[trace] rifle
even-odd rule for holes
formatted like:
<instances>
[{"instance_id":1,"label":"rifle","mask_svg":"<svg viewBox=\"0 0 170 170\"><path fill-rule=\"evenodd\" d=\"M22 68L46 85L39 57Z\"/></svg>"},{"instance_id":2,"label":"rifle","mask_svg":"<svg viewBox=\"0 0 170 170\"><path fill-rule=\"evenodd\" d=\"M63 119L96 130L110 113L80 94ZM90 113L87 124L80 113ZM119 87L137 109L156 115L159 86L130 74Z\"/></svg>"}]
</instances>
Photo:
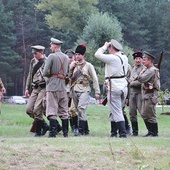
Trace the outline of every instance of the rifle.
<instances>
[{"instance_id":1,"label":"rifle","mask_svg":"<svg viewBox=\"0 0 170 170\"><path fill-rule=\"evenodd\" d=\"M160 54L159 60L157 65L156 63L156 67L160 70L160 68L163 56L163 49Z\"/></svg>"}]
</instances>

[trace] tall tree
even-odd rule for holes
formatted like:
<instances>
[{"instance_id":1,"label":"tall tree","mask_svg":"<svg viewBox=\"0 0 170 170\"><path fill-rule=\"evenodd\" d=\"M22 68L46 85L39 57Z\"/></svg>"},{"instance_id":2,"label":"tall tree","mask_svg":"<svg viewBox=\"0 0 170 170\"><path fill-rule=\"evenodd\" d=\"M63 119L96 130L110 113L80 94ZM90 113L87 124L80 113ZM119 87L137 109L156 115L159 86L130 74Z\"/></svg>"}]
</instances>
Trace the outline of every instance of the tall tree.
<instances>
[{"instance_id":1,"label":"tall tree","mask_svg":"<svg viewBox=\"0 0 170 170\"><path fill-rule=\"evenodd\" d=\"M0 40L1 38L0 45L0 77L2 78L5 85L7 89L7 94L10 94L10 91L13 91L15 87L16 77L16 75L20 73L21 71L21 70L18 66L16 69L16 63L18 63L20 59L19 55L12 50L11 48L14 44L16 39L15 35L13 33L13 28L14 24L12 18L12 12L7 12L3 4L2 0L0 0Z\"/></svg>"},{"instance_id":2,"label":"tall tree","mask_svg":"<svg viewBox=\"0 0 170 170\"><path fill-rule=\"evenodd\" d=\"M77 44L83 43L87 44L86 60L92 63L95 67L98 75L100 85L101 84L103 84L104 80L104 65L101 61L97 60L96 59L94 56L95 51L100 47L107 41L109 41L113 38L123 43L122 38L122 32L121 26L116 17L112 16L113 17L110 16L106 13L100 13L96 14L93 14L89 19L83 31L83 32L82 36L80 36L77 42Z\"/></svg>"},{"instance_id":3,"label":"tall tree","mask_svg":"<svg viewBox=\"0 0 170 170\"><path fill-rule=\"evenodd\" d=\"M90 15L97 12L96 3L97 5L98 0L78 0L74 1L66 0L41 0L39 4L38 5L38 9L49 12L50 13L46 14L46 19L50 27L65 30L70 30L78 33L82 33L81 32L86 24Z\"/></svg>"}]
</instances>

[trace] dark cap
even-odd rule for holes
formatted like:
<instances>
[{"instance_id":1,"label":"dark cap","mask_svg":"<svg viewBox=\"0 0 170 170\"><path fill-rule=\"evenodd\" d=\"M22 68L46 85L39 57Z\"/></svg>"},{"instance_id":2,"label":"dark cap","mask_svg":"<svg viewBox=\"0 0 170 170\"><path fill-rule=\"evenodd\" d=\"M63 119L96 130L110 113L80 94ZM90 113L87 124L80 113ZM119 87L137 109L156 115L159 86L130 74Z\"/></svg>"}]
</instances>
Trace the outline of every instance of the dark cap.
<instances>
[{"instance_id":1,"label":"dark cap","mask_svg":"<svg viewBox=\"0 0 170 170\"><path fill-rule=\"evenodd\" d=\"M78 54L84 55L86 51L86 45L85 44L82 44L78 45L75 51L75 53L80 53Z\"/></svg>"},{"instance_id":2,"label":"dark cap","mask_svg":"<svg viewBox=\"0 0 170 170\"><path fill-rule=\"evenodd\" d=\"M63 42L57 39L53 38L49 39L51 40L51 43L49 44L54 44L59 45L63 44Z\"/></svg>"},{"instance_id":3,"label":"dark cap","mask_svg":"<svg viewBox=\"0 0 170 170\"><path fill-rule=\"evenodd\" d=\"M119 51L123 50L123 47L122 46L117 40L113 39L111 41L112 46Z\"/></svg>"},{"instance_id":4,"label":"dark cap","mask_svg":"<svg viewBox=\"0 0 170 170\"><path fill-rule=\"evenodd\" d=\"M44 50L46 48L44 46L38 45L34 45L36 46L31 46L33 55L35 52L39 52Z\"/></svg>"},{"instance_id":5,"label":"dark cap","mask_svg":"<svg viewBox=\"0 0 170 170\"><path fill-rule=\"evenodd\" d=\"M146 57L154 60L155 58L153 55L148 52L144 51L144 57Z\"/></svg>"},{"instance_id":6,"label":"dark cap","mask_svg":"<svg viewBox=\"0 0 170 170\"><path fill-rule=\"evenodd\" d=\"M132 54L134 59L138 57L142 58L142 55L143 57L142 51L137 51Z\"/></svg>"},{"instance_id":7,"label":"dark cap","mask_svg":"<svg viewBox=\"0 0 170 170\"><path fill-rule=\"evenodd\" d=\"M75 55L75 52L71 49L69 49L65 51L65 54L70 58Z\"/></svg>"}]
</instances>

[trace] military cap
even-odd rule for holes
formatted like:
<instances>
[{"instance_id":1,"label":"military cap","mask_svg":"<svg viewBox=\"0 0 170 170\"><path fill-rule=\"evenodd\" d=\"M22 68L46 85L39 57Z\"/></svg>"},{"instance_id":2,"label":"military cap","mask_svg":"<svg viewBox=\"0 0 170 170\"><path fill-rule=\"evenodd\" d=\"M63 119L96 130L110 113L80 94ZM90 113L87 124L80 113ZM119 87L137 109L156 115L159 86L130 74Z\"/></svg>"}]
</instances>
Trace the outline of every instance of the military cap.
<instances>
[{"instance_id":1,"label":"military cap","mask_svg":"<svg viewBox=\"0 0 170 170\"><path fill-rule=\"evenodd\" d=\"M144 57L150 58L151 59L155 59L155 57L151 54L148 52L144 51Z\"/></svg>"},{"instance_id":2,"label":"military cap","mask_svg":"<svg viewBox=\"0 0 170 170\"><path fill-rule=\"evenodd\" d=\"M112 39L111 42L112 46L119 51L123 50L123 48L121 44L117 41L114 39Z\"/></svg>"},{"instance_id":3,"label":"military cap","mask_svg":"<svg viewBox=\"0 0 170 170\"><path fill-rule=\"evenodd\" d=\"M45 48L44 46L38 45L34 45L36 46L31 46L32 50L33 55L35 52L43 51Z\"/></svg>"},{"instance_id":4,"label":"military cap","mask_svg":"<svg viewBox=\"0 0 170 170\"><path fill-rule=\"evenodd\" d=\"M51 38L51 43L49 44L54 44L59 45L63 44L63 42L57 39L53 38Z\"/></svg>"},{"instance_id":5,"label":"military cap","mask_svg":"<svg viewBox=\"0 0 170 170\"><path fill-rule=\"evenodd\" d=\"M132 54L134 59L138 57L142 58L142 55L143 57L142 51L137 51Z\"/></svg>"},{"instance_id":6,"label":"military cap","mask_svg":"<svg viewBox=\"0 0 170 170\"><path fill-rule=\"evenodd\" d=\"M69 49L65 51L65 54L70 58L76 53L71 49Z\"/></svg>"}]
</instances>

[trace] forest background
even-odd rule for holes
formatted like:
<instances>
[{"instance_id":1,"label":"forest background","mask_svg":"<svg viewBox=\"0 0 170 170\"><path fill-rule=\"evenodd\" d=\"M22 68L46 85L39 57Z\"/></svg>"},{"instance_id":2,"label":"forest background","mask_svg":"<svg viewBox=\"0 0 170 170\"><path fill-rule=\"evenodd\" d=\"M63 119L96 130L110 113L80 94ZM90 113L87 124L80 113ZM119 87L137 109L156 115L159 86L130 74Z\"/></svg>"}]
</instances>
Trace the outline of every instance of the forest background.
<instances>
[{"instance_id":1,"label":"forest background","mask_svg":"<svg viewBox=\"0 0 170 170\"><path fill-rule=\"evenodd\" d=\"M87 46L86 60L92 63L96 69L101 87L104 81L104 64L95 59L94 54L97 49L103 45L105 41L109 41L113 38L116 39L122 43L124 47L124 53L128 56L130 65L133 65L133 60L132 55L133 51L140 50L147 51L156 56L155 64L158 63L161 51L163 51L163 60L161 64L160 77L161 75L161 90L170 89L170 78L169 74L170 66L170 52L169 48L170 32L170 0L83 0L4 0L0 0L0 76L7 90L7 95L23 95L24 90L29 68L30 61L33 57L31 53L31 46L39 44L46 47L45 53L47 57L50 52L49 45L51 36L63 41L62 51L72 48L74 50L77 44L81 43L85 43Z\"/></svg>"}]
</instances>

